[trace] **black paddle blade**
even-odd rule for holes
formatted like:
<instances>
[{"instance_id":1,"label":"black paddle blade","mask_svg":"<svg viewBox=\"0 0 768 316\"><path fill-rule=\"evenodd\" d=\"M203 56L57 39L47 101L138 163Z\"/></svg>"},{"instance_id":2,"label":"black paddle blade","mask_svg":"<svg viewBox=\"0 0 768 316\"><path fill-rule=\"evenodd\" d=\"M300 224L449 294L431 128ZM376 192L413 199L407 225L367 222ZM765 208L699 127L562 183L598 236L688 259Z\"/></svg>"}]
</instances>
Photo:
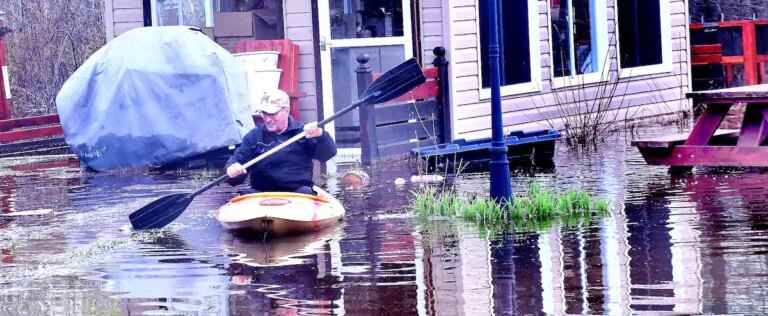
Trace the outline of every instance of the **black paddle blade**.
<instances>
[{"instance_id":1,"label":"black paddle blade","mask_svg":"<svg viewBox=\"0 0 768 316\"><path fill-rule=\"evenodd\" d=\"M129 215L129 219L134 230L154 229L161 228L165 226L177 218L187 207L191 203L192 199L189 194L173 194L165 196L150 203Z\"/></svg>"},{"instance_id":2,"label":"black paddle blade","mask_svg":"<svg viewBox=\"0 0 768 316\"><path fill-rule=\"evenodd\" d=\"M426 79L421 68L414 57L392 68L383 74L368 87L360 98L362 100L366 100L371 104L382 103L393 99L411 90L426 81Z\"/></svg>"}]
</instances>

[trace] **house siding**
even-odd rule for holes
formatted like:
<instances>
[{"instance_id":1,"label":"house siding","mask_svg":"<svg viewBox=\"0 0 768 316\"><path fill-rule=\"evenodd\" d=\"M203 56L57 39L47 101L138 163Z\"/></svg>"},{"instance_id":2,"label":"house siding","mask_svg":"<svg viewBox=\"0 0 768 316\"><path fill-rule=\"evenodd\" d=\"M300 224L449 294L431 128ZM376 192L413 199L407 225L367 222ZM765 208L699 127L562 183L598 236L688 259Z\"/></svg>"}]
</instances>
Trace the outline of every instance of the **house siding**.
<instances>
[{"instance_id":1,"label":"house siding","mask_svg":"<svg viewBox=\"0 0 768 316\"><path fill-rule=\"evenodd\" d=\"M106 36L107 40L111 39L131 29L143 27L144 23L143 14L143 0L105 0L105 18Z\"/></svg>"},{"instance_id":2,"label":"house siding","mask_svg":"<svg viewBox=\"0 0 768 316\"><path fill-rule=\"evenodd\" d=\"M299 88L306 95L299 99L299 105L302 120L311 121L317 119L317 106L316 97L318 92L316 88L315 73L316 68L315 64L312 17L312 6L310 0L286 0L284 3L284 12L285 38L291 40L300 47L299 78Z\"/></svg>"},{"instance_id":3,"label":"house siding","mask_svg":"<svg viewBox=\"0 0 768 316\"><path fill-rule=\"evenodd\" d=\"M444 13L442 0L420 0L421 20L421 34L422 62L423 65L431 65L434 59L433 49L438 46L444 46L444 36L442 35L448 33L444 28Z\"/></svg>"},{"instance_id":4,"label":"house siding","mask_svg":"<svg viewBox=\"0 0 768 316\"><path fill-rule=\"evenodd\" d=\"M608 116L621 120L628 118L633 119L675 112L689 107L685 94L689 89L687 3L683 0L668 0L668 25L661 26L670 30L670 45L671 71L641 76L621 77L617 84L617 94L611 107L615 112ZM460 0L456 1L444 1L445 6L450 4L452 26L450 32L451 43L452 73L454 95L452 108L455 120L454 137L471 139L491 137L490 99L481 99L479 76L480 62L478 24L478 0ZM512 95L502 97L503 123L507 131L518 129L562 128L561 112L563 101L558 105L558 99L574 95L575 90L581 97L599 95L597 91L599 84L581 84L553 88L549 31L548 1L535 1L537 21L538 53L531 56L540 56L539 67L533 69L540 77L539 82L533 82L539 88L532 92ZM616 19L615 0L606 0L606 11L608 38L616 36ZM611 78L616 78L618 71L617 47L614 41L608 48ZM565 106L574 106L566 102Z\"/></svg>"}]
</instances>

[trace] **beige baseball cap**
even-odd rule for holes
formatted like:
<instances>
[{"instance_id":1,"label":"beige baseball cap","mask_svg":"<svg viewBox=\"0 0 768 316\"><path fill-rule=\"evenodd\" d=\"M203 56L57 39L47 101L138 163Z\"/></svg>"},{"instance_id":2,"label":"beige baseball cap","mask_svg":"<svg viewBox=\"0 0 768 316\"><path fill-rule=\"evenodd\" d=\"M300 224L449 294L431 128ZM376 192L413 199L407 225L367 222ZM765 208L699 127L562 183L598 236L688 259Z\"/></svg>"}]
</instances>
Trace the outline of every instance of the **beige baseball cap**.
<instances>
[{"instance_id":1,"label":"beige baseball cap","mask_svg":"<svg viewBox=\"0 0 768 316\"><path fill-rule=\"evenodd\" d=\"M283 91L279 89L270 89L263 91L252 93L251 109L253 114L267 113L268 114L275 114L284 108L288 108L290 104L289 96Z\"/></svg>"}]
</instances>

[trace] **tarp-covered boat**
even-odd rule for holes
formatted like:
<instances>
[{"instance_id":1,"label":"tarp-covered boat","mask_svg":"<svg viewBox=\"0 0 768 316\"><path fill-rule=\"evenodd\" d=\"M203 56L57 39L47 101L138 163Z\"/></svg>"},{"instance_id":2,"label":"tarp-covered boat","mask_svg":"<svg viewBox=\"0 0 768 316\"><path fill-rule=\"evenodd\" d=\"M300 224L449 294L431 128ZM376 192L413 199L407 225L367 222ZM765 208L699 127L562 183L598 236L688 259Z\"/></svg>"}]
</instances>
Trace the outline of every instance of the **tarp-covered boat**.
<instances>
[{"instance_id":1,"label":"tarp-covered boat","mask_svg":"<svg viewBox=\"0 0 768 316\"><path fill-rule=\"evenodd\" d=\"M318 195L312 195L289 192L265 192L242 195L234 198L215 212L216 219L227 229L261 233L265 232L277 236L292 235L321 230L334 225L341 220L345 212L343 205L331 195L319 188L314 188Z\"/></svg>"},{"instance_id":2,"label":"tarp-covered boat","mask_svg":"<svg viewBox=\"0 0 768 316\"><path fill-rule=\"evenodd\" d=\"M67 142L84 164L95 170L147 166L155 167L239 143L244 135L254 126L248 105L248 93L245 71L240 63L232 55L201 32L185 27L150 27L131 30L112 40L92 55L64 84L57 97L56 104Z\"/></svg>"}]
</instances>

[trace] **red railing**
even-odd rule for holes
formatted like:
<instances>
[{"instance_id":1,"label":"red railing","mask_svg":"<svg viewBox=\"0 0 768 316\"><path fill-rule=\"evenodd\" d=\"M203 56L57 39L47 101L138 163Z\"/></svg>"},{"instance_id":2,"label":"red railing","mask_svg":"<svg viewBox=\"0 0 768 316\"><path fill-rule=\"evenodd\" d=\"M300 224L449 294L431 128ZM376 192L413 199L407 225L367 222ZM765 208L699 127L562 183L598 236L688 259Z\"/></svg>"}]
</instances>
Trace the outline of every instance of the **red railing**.
<instances>
[{"instance_id":1,"label":"red railing","mask_svg":"<svg viewBox=\"0 0 768 316\"><path fill-rule=\"evenodd\" d=\"M768 26L768 20L738 20L707 23L694 23L690 24L691 38L691 61L693 67L708 65L722 65L724 72L723 87L768 83L768 74L766 70L768 62ZM705 80L710 78L694 78L694 80Z\"/></svg>"}]
</instances>

